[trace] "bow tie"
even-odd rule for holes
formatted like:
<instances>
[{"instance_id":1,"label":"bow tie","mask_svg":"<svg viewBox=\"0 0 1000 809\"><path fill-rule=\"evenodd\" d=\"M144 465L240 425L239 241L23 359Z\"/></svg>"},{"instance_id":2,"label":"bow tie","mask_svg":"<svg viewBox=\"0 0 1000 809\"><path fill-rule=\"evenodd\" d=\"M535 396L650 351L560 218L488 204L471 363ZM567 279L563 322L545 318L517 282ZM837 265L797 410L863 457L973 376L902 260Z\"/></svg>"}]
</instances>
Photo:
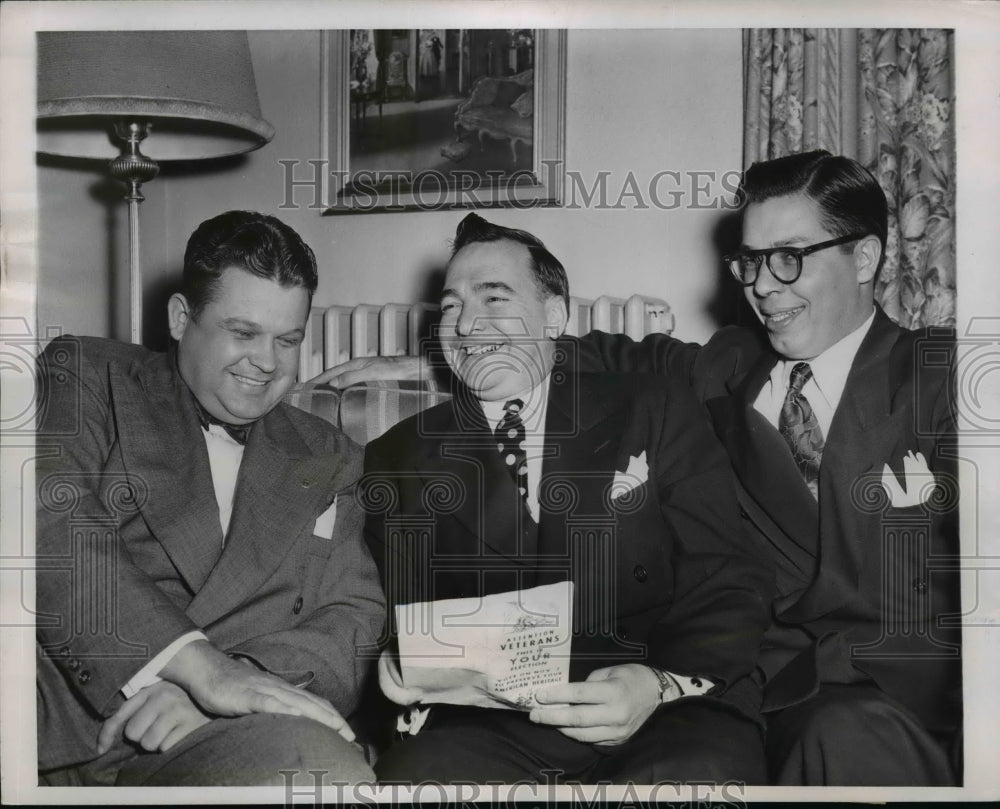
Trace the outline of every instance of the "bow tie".
<instances>
[{"instance_id":1,"label":"bow tie","mask_svg":"<svg viewBox=\"0 0 1000 809\"><path fill-rule=\"evenodd\" d=\"M209 426L214 424L222 427L231 438L241 445L245 445L247 441L250 430L253 426L253 422L242 425L234 425L226 423L215 417L206 410L196 398L192 397L195 404L200 424L203 430L208 430Z\"/></svg>"}]
</instances>

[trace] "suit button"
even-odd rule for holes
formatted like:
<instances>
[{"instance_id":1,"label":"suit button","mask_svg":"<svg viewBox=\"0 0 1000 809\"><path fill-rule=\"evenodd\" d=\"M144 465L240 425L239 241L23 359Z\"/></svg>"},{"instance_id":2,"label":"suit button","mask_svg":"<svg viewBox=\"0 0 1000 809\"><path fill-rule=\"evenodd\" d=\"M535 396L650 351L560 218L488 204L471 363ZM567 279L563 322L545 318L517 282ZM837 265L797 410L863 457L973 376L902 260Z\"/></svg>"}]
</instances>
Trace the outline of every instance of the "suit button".
<instances>
[{"instance_id":1,"label":"suit button","mask_svg":"<svg viewBox=\"0 0 1000 809\"><path fill-rule=\"evenodd\" d=\"M303 601L302 597L298 597L295 602L292 609L293 613L297 615L301 612L303 605Z\"/></svg>"},{"instance_id":2,"label":"suit button","mask_svg":"<svg viewBox=\"0 0 1000 809\"><path fill-rule=\"evenodd\" d=\"M89 681L91 677L90 672L84 669L78 676L78 680L81 685L86 685Z\"/></svg>"},{"instance_id":3,"label":"suit button","mask_svg":"<svg viewBox=\"0 0 1000 809\"><path fill-rule=\"evenodd\" d=\"M72 671L78 670L81 666L81 662L77 659L71 659L68 664L68 668Z\"/></svg>"},{"instance_id":4,"label":"suit button","mask_svg":"<svg viewBox=\"0 0 1000 809\"><path fill-rule=\"evenodd\" d=\"M925 580L919 579L914 579L912 585L912 589L916 592L920 594L926 593L927 588L927 584Z\"/></svg>"},{"instance_id":5,"label":"suit button","mask_svg":"<svg viewBox=\"0 0 1000 809\"><path fill-rule=\"evenodd\" d=\"M636 580L641 583L645 582L648 578L648 573L646 569L643 565L639 564L634 567L633 573Z\"/></svg>"}]
</instances>

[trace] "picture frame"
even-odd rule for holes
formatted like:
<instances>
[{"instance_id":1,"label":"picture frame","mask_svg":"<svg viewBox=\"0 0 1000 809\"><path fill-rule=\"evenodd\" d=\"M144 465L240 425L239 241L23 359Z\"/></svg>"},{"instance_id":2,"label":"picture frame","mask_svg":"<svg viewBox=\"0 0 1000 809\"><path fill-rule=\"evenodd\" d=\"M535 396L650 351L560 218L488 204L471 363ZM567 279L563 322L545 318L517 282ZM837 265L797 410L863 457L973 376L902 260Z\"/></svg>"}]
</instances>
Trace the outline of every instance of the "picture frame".
<instances>
[{"instance_id":1,"label":"picture frame","mask_svg":"<svg viewBox=\"0 0 1000 809\"><path fill-rule=\"evenodd\" d=\"M425 29L378 31L382 60L374 59L363 35L377 32L342 29L321 32L321 152L323 163L323 215L503 207L557 207L563 204L565 180L566 29L537 29L517 33L519 40L504 39L505 48L490 48L489 76L477 75L469 69L461 80L433 64L438 58L442 67L459 52L469 64L467 32L474 43L479 31L440 31L444 39ZM411 49L388 66L385 35L398 35L399 50ZM492 103L479 118L471 114L484 94L489 98L493 82L499 82ZM440 98L427 99L423 89L439 76ZM461 51L452 50L452 33L461 34ZM464 116L455 112L464 102L468 111ZM366 53L368 68L361 64Z\"/></svg>"}]
</instances>

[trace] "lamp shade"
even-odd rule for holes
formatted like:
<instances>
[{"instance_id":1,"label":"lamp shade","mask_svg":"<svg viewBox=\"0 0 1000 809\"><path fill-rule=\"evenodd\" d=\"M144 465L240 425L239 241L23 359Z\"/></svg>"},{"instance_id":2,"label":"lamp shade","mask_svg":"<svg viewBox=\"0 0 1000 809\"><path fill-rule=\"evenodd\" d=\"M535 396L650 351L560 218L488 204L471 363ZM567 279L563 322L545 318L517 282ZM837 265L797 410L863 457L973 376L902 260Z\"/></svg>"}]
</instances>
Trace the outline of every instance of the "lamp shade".
<instances>
[{"instance_id":1,"label":"lamp shade","mask_svg":"<svg viewBox=\"0 0 1000 809\"><path fill-rule=\"evenodd\" d=\"M145 154L156 161L189 160L233 155L256 149L271 140L275 130L261 115L246 31L81 31L77 32L38 32L37 40L38 151L53 155L110 159L119 154L120 147L112 135L113 122L149 121L149 137L142 143Z\"/></svg>"}]
</instances>

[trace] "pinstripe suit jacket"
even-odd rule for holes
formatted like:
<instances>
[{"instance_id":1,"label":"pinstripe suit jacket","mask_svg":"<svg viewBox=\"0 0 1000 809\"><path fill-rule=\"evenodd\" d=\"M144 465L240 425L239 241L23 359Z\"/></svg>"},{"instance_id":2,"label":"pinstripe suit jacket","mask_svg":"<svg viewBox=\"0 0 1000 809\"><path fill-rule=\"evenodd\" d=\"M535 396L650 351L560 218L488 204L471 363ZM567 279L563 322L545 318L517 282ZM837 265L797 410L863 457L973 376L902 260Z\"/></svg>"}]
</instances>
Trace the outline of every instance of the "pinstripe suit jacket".
<instances>
[{"instance_id":1,"label":"pinstripe suit jacket","mask_svg":"<svg viewBox=\"0 0 1000 809\"><path fill-rule=\"evenodd\" d=\"M170 355L97 338L62 338L51 343L41 358L37 466L37 661L39 769L80 765L94 758L100 724L121 705L120 688L157 653L182 634L200 627L219 650L249 657L265 669L329 699L345 715L353 711L370 658L361 652L376 643L384 621L384 602L373 563L361 540L362 520L353 491L363 463L360 449L330 424L281 403L253 426L239 471L232 518L224 547L208 456L193 401ZM315 522L336 497L337 509L332 540L314 535Z\"/></svg>"}]
</instances>

